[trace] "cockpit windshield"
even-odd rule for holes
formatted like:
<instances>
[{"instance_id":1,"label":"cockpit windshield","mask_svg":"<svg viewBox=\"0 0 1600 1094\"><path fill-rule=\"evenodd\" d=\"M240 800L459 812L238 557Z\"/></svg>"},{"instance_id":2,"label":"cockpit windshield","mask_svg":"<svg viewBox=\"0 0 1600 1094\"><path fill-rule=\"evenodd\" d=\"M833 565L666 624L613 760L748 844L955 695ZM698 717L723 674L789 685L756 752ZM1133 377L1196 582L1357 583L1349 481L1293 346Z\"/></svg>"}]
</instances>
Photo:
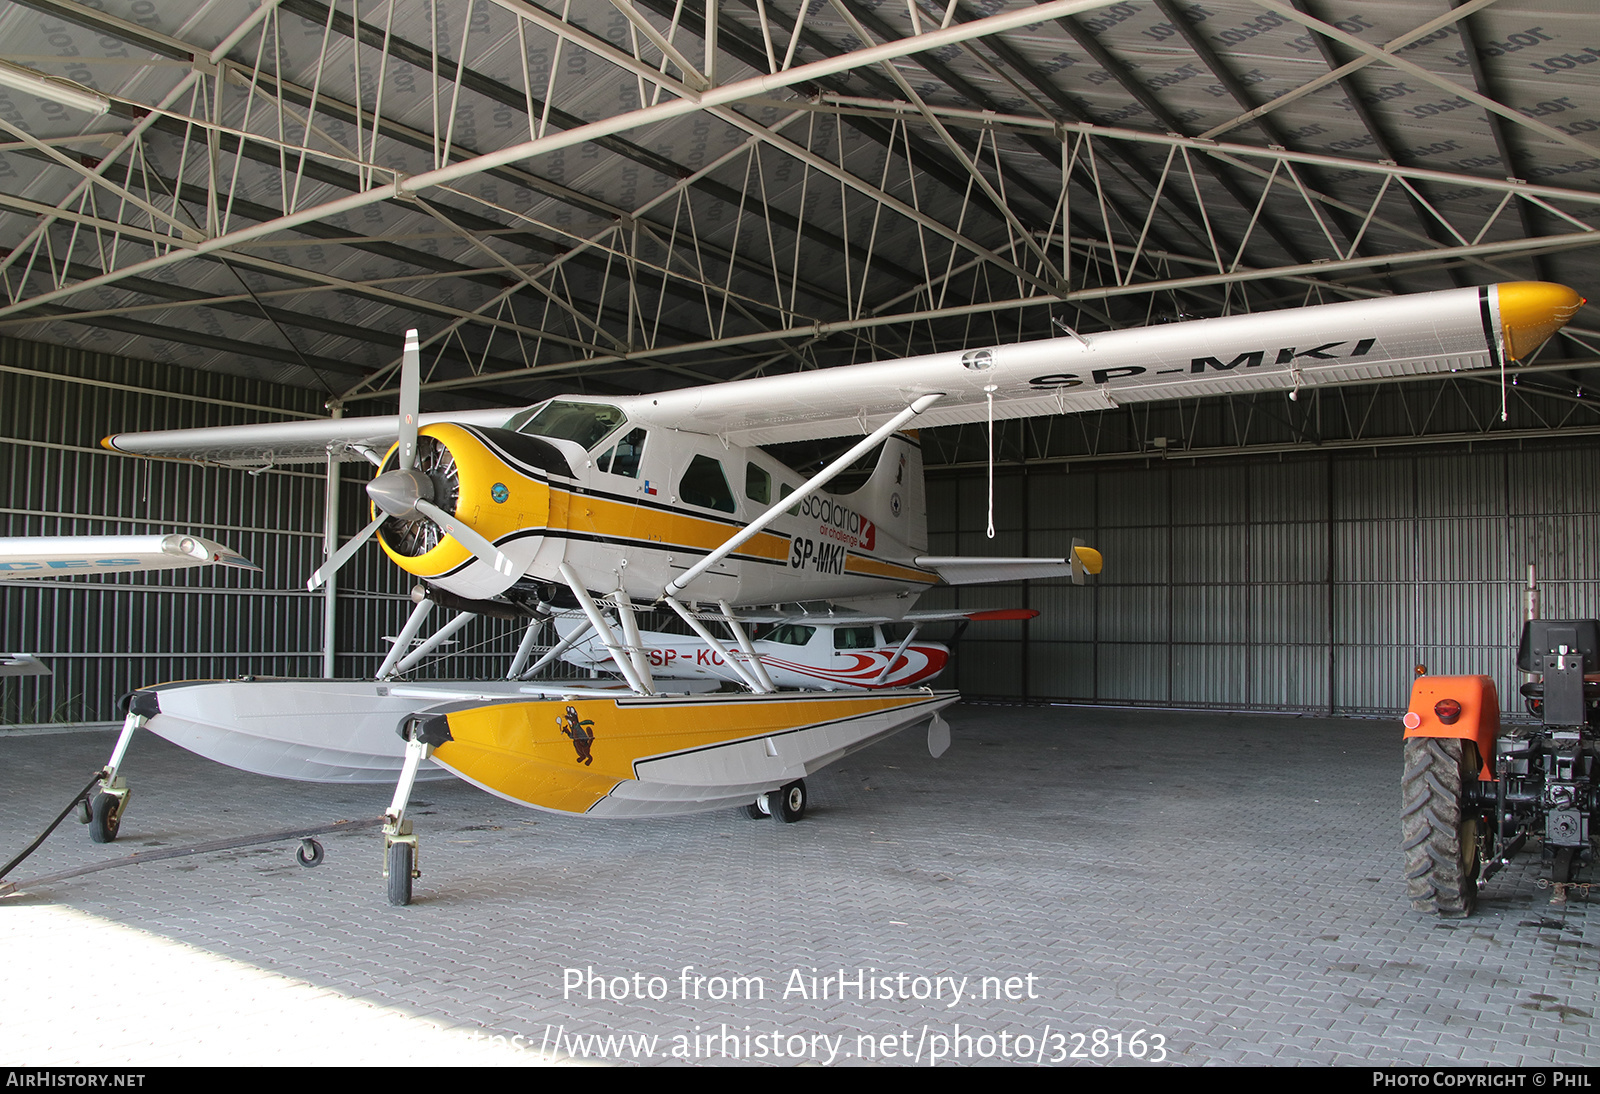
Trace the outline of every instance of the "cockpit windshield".
<instances>
[{"instance_id":1,"label":"cockpit windshield","mask_svg":"<svg viewBox=\"0 0 1600 1094\"><path fill-rule=\"evenodd\" d=\"M625 422L625 416L619 408L611 405L554 400L514 416L507 424L507 428L529 435L576 442L588 452Z\"/></svg>"}]
</instances>

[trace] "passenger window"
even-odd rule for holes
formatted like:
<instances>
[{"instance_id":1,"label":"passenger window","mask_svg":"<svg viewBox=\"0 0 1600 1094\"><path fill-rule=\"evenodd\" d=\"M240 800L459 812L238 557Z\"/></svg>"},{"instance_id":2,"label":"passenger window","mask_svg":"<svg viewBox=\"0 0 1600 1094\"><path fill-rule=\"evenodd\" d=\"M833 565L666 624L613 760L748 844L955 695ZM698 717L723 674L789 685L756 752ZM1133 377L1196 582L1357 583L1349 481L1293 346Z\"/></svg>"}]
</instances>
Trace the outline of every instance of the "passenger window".
<instances>
[{"instance_id":1,"label":"passenger window","mask_svg":"<svg viewBox=\"0 0 1600 1094\"><path fill-rule=\"evenodd\" d=\"M731 513L736 511L736 504L720 462L706 455L696 455L680 481L679 496L682 501L688 504Z\"/></svg>"},{"instance_id":2,"label":"passenger window","mask_svg":"<svg viewBox=\"0 0 1600 1094\"><path fill-rule=\"evenodd\" d=\"M752 501L764 505L770 504L771 498L771 477L766 471L751 461L747 464L746 483L746 496Z\"/></svg>"},{"instance_id":3,"label":"passenger window","mask_svg":"<svg viewBox=\"0 0 1600 1094\"><path fill-rule=\"evenodd\" d=\"M597 461L597 465L602 471L637 479L640 460L647 432L641 428L636 428L614 446L606 451Z\"/></svg>"},{"instance_id":4,"label":"passenger window","mask_svg":"<svg viewBox=\"0 0 1600 1094\"><path fill-rule=\"evenodd\" d=\"M779 497L780 501L785 498L789 497L795 491L787 484L780 484L780 490ZM797 504L785 511L791 516L798 516L801 508Z\"/></svg>"},{"instance_id":5,"label":"passenger window","mask_svg":"<svg viewBox=\"0 0 1600 1094\"><path fill-rule=\"evenodd\" d=\"M875 645L874 627L868 626L859 626L857 627L837 627L834 632L834 649L839 650L868 649Z\"/></svg>"}]
</instances>

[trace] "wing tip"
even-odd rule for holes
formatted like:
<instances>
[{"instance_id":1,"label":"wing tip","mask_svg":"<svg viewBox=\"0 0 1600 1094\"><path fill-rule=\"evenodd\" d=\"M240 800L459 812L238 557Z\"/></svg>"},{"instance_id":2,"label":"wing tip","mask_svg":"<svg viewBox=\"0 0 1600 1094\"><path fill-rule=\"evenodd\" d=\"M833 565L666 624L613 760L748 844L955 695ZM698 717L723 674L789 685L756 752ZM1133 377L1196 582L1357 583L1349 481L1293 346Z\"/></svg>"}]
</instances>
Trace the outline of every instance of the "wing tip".
<instances>
[{"instance_id":1,"label":"wing tip","mask_svg":"<svg viewBox=\"0 0 1600 1094\"><path fill-rule=\"evenodd\" d=\"M1503 352L1509 360L1521 360L1530 354L1570 321L1587 301L1574 289L1557 283L1536 281L1498 283L1495 287L1500 321Z\"/></svg>"}]
</instances>

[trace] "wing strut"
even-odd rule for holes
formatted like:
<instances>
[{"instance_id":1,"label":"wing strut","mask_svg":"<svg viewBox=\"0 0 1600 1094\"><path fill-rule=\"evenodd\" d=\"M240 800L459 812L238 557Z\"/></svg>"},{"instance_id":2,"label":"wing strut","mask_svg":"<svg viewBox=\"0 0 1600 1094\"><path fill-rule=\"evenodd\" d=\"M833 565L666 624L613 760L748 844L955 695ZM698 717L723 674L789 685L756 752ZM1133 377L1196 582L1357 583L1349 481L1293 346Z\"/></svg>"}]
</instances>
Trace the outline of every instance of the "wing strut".
<instances>
[{"instance_id":1,"label":"wing strut","mask_svg":"<svg viewBox=\"0 0 1600 1094\"><path fill-rule=\"evenodd\" d=\"M931 393L919 397L907 407L799 487L792 496L802 496L825 485L861 456L891 435L942 397L944 393ZM779 499L763 514L665 587L662 597L670 599L682 593L689 584L744 543L763 530L790 506L786 499Z\"/></svg>"},{"instance_id":2,"label":"wing strut","mask_svg":"<svg viewBox=\"0 0 1600 1094\"><path fill-rule=\"evenodd\" d=\"M768 678L765 685L737 658L711 632L700 620L673 597L669 595L663 598L668 606L680 616L712 650L716 652L740 677L753 693L762 694L772 693L776 690ZM761 663L756 659L756 666ZM763 668L762 677L766 676Z\"/></svg>"},{"instance_id":3,"label":"wing strut","mask_svg":"<svg viewBox=\"0 0 1600 1094\"><path fill-rule=\"evenodd\" d=\"M475 613L468 611L460 611L450 620L435 631L401 659L393 668L393 675L399 676L413 669L438 647L464 627L475 617Z\"/></svg>"},{"instance_id":4,"label":"wing strut","mask_svg":"<svg viewBox=\"0 0 1600 1094\"><path fill-rule=\"evenodd\" d=\"M534 676L545 667L553 662L574 645L588 636L593 629L593 623L586 618L570 635L559 641L545 653L539 660L519 674L519 679L528 679Z\"/></svg>"},{"instance_id":5,"label":"wing strut","mask_svg":"<svg viewBox=\"0 0 1600 1094\"><path fill-rule=\"evenodd\" d=\"M391 649L374 677L380 681L387 678L400 660L410 649L411 644L433 606L432 600L424 596L417 600L413 609Z\"/></svg>"},{"instance_id":6,"label":"wing strut","mask_svg":"<svg viewBox=\"0 0 1600 1094\"><path fill-rule=\"evenodd\" d=\"M920 628L920 624L914 624L907 635L890 656L887 663L879 674L872 682L873 687L882 684L892 671L896 663L915 638Z\"/></svg>"},{"instance_id":7,"label":"wing strut","mask_svg":"<svg viewBox=\"0 0 1600 1094\"><path fill-rule=\"evenodd\" d=\"M611 658L634 692L639 695L652 695L656 694L648 675L641 675L627 649L623 644L618 643L611 627L586 589L582 581L568 563L562 562L558 569L610 654ZM623 610L631 614L631 606Z\"/></svg>"},{"instance_id":8,"label":"wing strut","mask_svg":"<svg viewBox=\"0 0 1600 1094\"><path fill-rule=\"evenodd\" d=\"M726 600L719 601L725 622L749 660L752 672L761 683L763 691L771 693L776 689L758 653Z\"/></svg>"},{"instance_id":9,"label":"wing strut","mask_svg":"<svg viewBox=\"0 0 1600 1094\"><path fill-rule=\"evenodd\" d=\"M539 631L548 620L545 616L535 615L529 621L505 679L515 680L519 677L530 659Z\"/></svg>"}]
</instances>

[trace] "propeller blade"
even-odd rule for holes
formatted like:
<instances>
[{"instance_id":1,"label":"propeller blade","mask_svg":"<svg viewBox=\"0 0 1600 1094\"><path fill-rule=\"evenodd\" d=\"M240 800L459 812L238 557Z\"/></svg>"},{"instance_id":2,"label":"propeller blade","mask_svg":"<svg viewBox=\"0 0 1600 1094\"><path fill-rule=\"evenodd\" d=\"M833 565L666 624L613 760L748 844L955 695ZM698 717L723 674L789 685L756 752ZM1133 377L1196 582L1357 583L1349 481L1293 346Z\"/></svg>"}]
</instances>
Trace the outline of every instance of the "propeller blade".
<instances>
[{"instance_id":1,"label":"propeller blade","mask_svg":"<svg viewBox=\"0 0 1600 1094\"><path fill-rule=\"evenodd\" d=\"M412 468L417 447L420 394L420 356L418 331L414 329L407 331L402 360L399 409L398 468L408 470Z\"/></svg>"},{"instance_id":2,"label":"propeller blade","mask_svg":"<svg viewBox=\"0 0 1600 1094\"><path fill-rule=\"evenodd\" d=\"M308 590L314 591L322 586L332 574L342 567L355 553L378 529L381 524L389 517L385 512L349 540L334 553L323 566L315 571L308 582Z\"/></svg>"},{"instance_id":3,"label":"propeller blade","mask_svg":"<svg viewBox=\"0 0 1600 1094\"><path fill-rule=\"evenodd\" d=\"M515 576L515 564L473 528L449 514L429 501L419 499L415 504L415 509L432 519L444 533L453 537L476 556L504 576Z\"/></svg>"}]
</instances>

